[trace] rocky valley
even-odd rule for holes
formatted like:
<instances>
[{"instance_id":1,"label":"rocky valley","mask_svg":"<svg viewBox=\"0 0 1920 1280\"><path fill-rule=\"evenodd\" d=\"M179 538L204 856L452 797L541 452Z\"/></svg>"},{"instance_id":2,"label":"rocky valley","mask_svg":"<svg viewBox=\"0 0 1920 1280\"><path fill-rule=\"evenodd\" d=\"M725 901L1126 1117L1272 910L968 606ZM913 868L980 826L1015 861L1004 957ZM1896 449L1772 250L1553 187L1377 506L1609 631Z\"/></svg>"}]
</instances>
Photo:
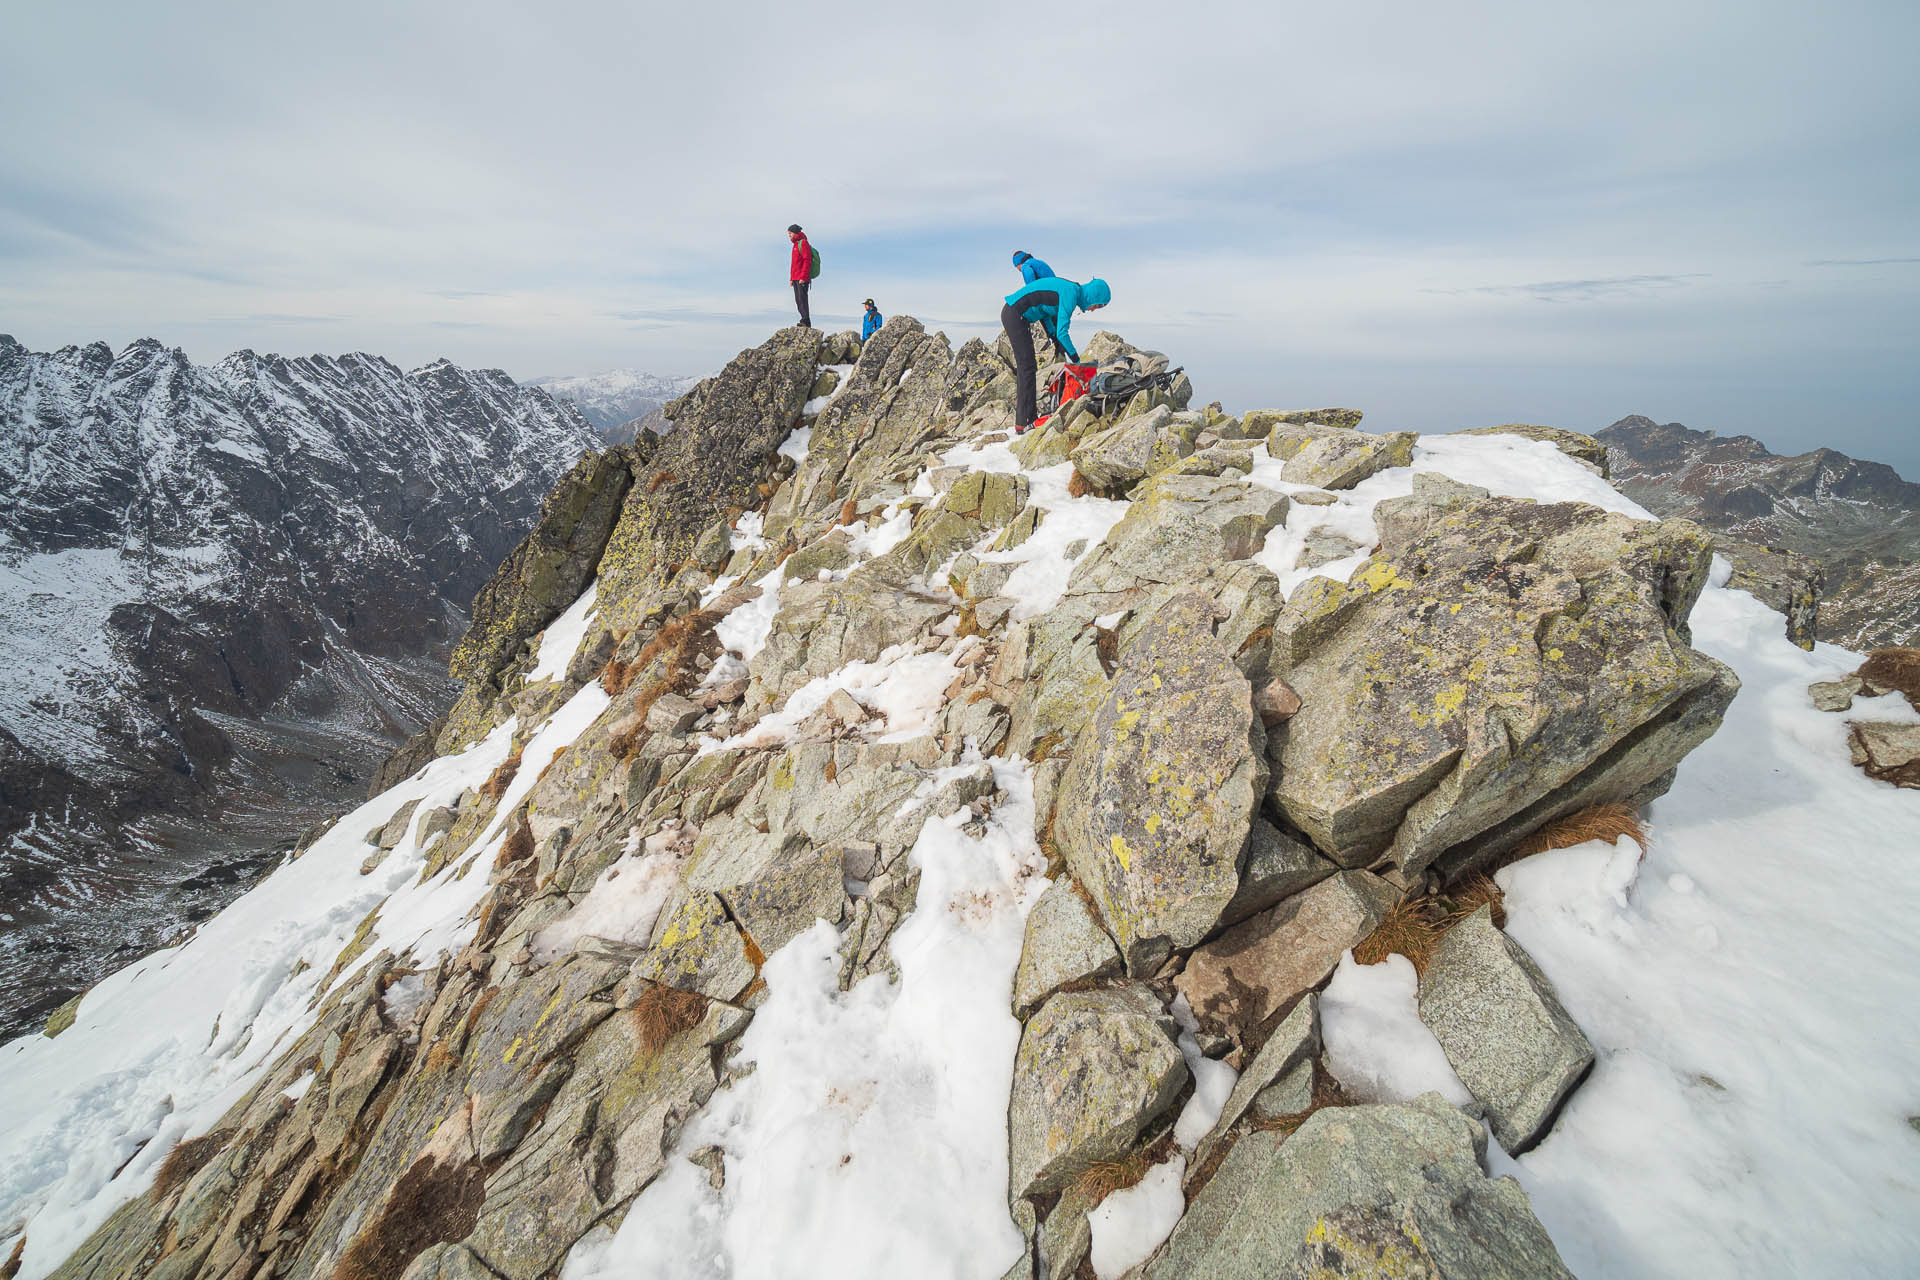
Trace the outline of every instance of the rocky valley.
<instances>
[{"instance_id":1,"label":"rocky valley","mask_svg":"<svg viewBox=\"0 0 1920 1280\"><path fill-rule=\"evenodd\" d=\"M597 442L577 413L494 372L472 372L441 362L409 373L370 355L292 359L241 351L210 367L147 339L116 353L102 343L38 354L0 336L0 597L8 621L0 645L0 1030L36 1025L54 1005L224 905L305 827L360 796L392 746L440 714L454 695L443 664L474 594L526 530L554 479Z\"/></svg>"},{"instance_id":2,"label":"rocky valley","mask_svg":"<svg viewBox=\"0 0 1920 1280\"><path fill-rule=\"evenodd\" d=\"M17 1280L628 1280L632 1277L1505 1277L1897 1273L1913 1257L1914 1029L1896 1012L1920 996L1906 861L1920 837L1913 792L1849 755L1858 724L1920 721L1892 675L1808 637L1804 648L1700 522L1657 518L1606 480L1604 447L1571 431L1513 426L1442 436L1362 430L1355 408L1221 412L1182 378L1100 415L1082 399L1026 435L1013 433L1009 353L895 316L871 340L785 328L664 408L675 429L581 457L483 584L448 663L459 697L382 771L381 788L191 936L102 980L39 1033L0 1047L0 1257ZM1105 332L1084 344L1094 362L1168 363Z\"/></svg>"}]
</instances>

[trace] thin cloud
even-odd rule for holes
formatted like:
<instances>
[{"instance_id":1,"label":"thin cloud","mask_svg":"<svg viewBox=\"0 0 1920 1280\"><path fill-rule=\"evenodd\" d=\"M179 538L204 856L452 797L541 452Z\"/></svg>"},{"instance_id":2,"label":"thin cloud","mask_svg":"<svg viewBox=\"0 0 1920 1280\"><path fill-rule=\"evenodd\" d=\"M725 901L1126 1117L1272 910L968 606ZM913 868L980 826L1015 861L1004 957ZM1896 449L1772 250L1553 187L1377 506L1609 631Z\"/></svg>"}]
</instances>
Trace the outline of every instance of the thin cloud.
<instances>
[{"instance_id":1,"label":"thin cloud","mask_svg":"<svg viewBox=\"0 0 1920 1280\"><path fill-rule=\"evenodd\" d=\"M1804 265L1822 267L1912 264L1920 264L1920 257L1889 257L1887 258L1857 259L1829 259L1809 261Z\"/></svg>"},{"instance_id":2,"label":"thin cloud","mask_svg":"<svg viewBox=\"0 0 1920 1280\"><path fill-rule=\"evenodd\" d=\"M1453 296L1476 294L1498 296L1529 296L1542 301L1587 301L1610 297L1640 295L1683 286L1690 281L1707 277L1711 273L1684 273L1680 274L1653 274L1537 282L1524 284L1481 286L1459 289L1426 289L1421 292Z\"/></svg>"}]
</instances>

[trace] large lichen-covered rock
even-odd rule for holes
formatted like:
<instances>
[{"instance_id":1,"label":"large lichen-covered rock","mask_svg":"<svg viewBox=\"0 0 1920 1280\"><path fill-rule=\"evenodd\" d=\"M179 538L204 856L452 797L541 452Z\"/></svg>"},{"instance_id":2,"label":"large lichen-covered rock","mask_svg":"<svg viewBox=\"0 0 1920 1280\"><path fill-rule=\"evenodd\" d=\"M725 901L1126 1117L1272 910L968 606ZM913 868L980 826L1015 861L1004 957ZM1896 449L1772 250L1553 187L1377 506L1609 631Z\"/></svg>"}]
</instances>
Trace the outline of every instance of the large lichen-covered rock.
<instances>
[{"instance_id":1,"label":"large lichen-covered rock","mask_svg":"<svg viewBox=\"0 0 1920 1280\"><path fill-rule=\"evenodd\" d=\"M694 894L661 926L651 948L636 961L617 999L622 1006L631 1005L650 983L698 993L717 1000L730 1001L738 997L756 976L756 967L747 954L744 937L717 897L709 893Z\"/></svg>"},{"instance_id":2,"label":"large lichen-covered rock","mask_svg":"<svg viewBox=\"0 0 1920 1280\"><path fill-rule=\"evenodd\" d=\"M1055 831L1071 868L1091 894L1133 974L1152 973L1172 949L1192 946L1213 929L1238 888L1240 859L1266 777L1261 730L1252 708L1251 686L1213 635L1213 604L1197 592L1186 592L1163 604L1121 652L1112 687L1082 731L1060 787Z\"/></svg>"},{"instance_id":3,"label":"large lichen-covered rock","mask_svg":"<svg viewBox=\"0 0 1920 1280\"><path fill-rule=\"evenodd\" d=\"M491 677L517 653L521 645L565 610L591 582L630 486L639 454L625 446L582 458L544 501L537 524L474 598L470 628L455 647L449 661L449 674L463 682Z\"/></svg>"},{"instance_id":4,"label":"large lichen-covered rock","mask_svg":"<svg viewBox=\"0 0 1920 1280\"><path fill-rule=\"evenodd\" d=\"M1275 801L1290 821L1337 863L1361 867L1384 855L1410 876L1434 864L1450 875L1503 853L1544 822L1598 802L1642 803L1664 791L1677 762L1715 730L1739 683L1727 667L1689 647L1686 618L1705 581L1712 543L1689 521L1640 522L1579 503L1537 504L1505 498L1481 498L1424 509L1416 498L1382 504L1380 552L1343 584L1311 579L1290 599L1273 638L1294 662L1285 677L1304 699L1303 710L1276 731Z\"/></svg>"},{"instance_id":5,"label":"large lichen-covered rock","mask_svg":"<svg viewBox=\"0 0 1920 1280\"><path fill-rule=\"evenodd\" d=\"M1253 1131L1240 1139L1189 1207L1163 1250L1143 1271L1144 1280L1270 1280L1275 1277L1400 1276L1447 1280L1572 1280L1517 1181L1485 1175L1485 1130L1432 1093L1409 1104L1330 1108L1316 1112L1291 1138L1278 1131Z\"/></svg>"},{"instance_id":6,"label":"large lichen-covered rock","mask_svg":"<svg viewBox=\"0 0 1920 1280\"><path fill-rule=\"evenodd\" d=\"M1783 548L1763 546L1718 534L1715 539L1715 550L1728 558L1733 571L1727 583L1730 588L1748 591L1765 604L1784 615L1788 640L1811 652L1816 641L1822 572L1818 563Z\"/></svg>"},{"instance_id":7,"label":"large lichen-covered rock","mask_svg":"<svg viewBox=\"0 0 1920 1280\"><path fill-rule=\"evenodd\" d=\"M1491 908L1484 906L1446 932L1419 983L1418 1005L1421 1019L1439 1041L1460 1080L1486 1108L1490 1126L1504 1149L1516 1156L1540 1142L1560 1106L1594 1062L1593 1048L1560 1004L1549 981L1528 955L1492 923Z\"/></svg>"},{"instance_id":8,"label":"large lichen-covered rock","mask_svg":"<svg viewBox=\"0 0 1920 1280\"><path fill-rule=\"evenodd\" d=\"M914 587L885 560L859 569L840 581L791 583L784 591L766 643L749 666L756 680L746 699L750 710L767 705L811 680L828 674L856 661L873 661L889 646L918 642L950 611L951 605Z\"/></svg>"},{"instance_id":9,"label":"large lichen-covered rock","mask_svg":"<svg viewBox=\"0 0 1920 1280\"><path fill-rule=\"evenodd\" d=\"M1037 901L1028 914L1020 960L1016 971L1013 989L1013 1012L1023 1018L1055 990L1074 982L1117 974L1122 967L1120 953L1095 917L1092 909L1069 879L1057 880Z\"/></svg>"},{"instance_id":10,"label":"large lichen-covered rock","mask_svg":"<svg viewBox=\"0 0 1920 1280\"><path fill-rule=\"evenodd\" d=\"M717 1083L711 1046L736 1034L747 1016L741 1011L718 1003L710 1005L698 1023L654 1048L636 1019L623 1015L601 1023L576 1052L572 1076L547 1107L541 1125L487 1181L485 1202L466 1244L495 1273L516 1280L535 1280L555 1270L567 1252L594 1223L647 1185L664 1168L672 1138L681 1122L710 1097Z\"/></svg>"},{"instance_id":11,"label":"large lichen-covered rock","mask_svg":"<svg viewBox=\"0 0 1920 1280\"><path fill-rule=\"evenodd\" d=\"M1306 442L1288 458L1281 474L1283 480L1330 490L1348 489L1386 468L1411 466L1416 433L1404 431L1381 435L1349 430L1335 430L1320 433ZM1275 436L1286 429L1275 428Z\"/></svg>"},{"instance_id":12,"label":"large lichen-covered rock","mask_svg":"<svg viewBox=\"0 0 1920 1280\"><path fill-rule=\"evenodd\" d=\"M1016 1056L1009 1109L1010 1198L1057 1190L1093 1162L1118 1159L1130 1150L1144 1128L1169 1108L1190 1075L1176 1043L1177 1026L1150 989L1136 984L1053 996L1026 1024Z\"/></svg>"},{"instance_id":13,"label":"large lichen-covered rock","mask_svg":"<svg viewBox=\"0 0 1920 1280\"><path fill-rule=\"evenodd\" d=\"M910 481L920 465L917 451L942 435L948 412L959 413L979 395L982 376L1003 368L984 344L968 343L958 360L941 334L929 335L915 318L897 314L864 343L848 379L814 425L807 466L786 486L773 514L797 519L831 517L845 499L901 476Z\"/></svg>"},{"instance_id":14,"label":"large lichen-covered rock","mask_svg":"<svg viewBox=\"0 0 1920 1280\"><path fill-rule=\"evenodd\" d=\"M1163 405L1147 413L1135 415L1082 440L1069 454L1078 472L1098 492L1117 495L1123 493L1145 477L1172 466L1192 452L1191 438L1173 424L1173 410Z\"/></svg>"},{"instance_id":15,"label":"large lichen-covered rock","mask_svg":"<svg viewBox=\"0 0 1920 1280\"><path fill-rule=\"evenodd\" d=\"M1510 423L1487 427L1466 429L1454 434L1476 436L1499 435L1513 435L1550 444L1568 456L1587 465L1603 478L1609 475L1606 446L1592 436L1566 429L1534 424Z\"/></svg>"},{"instance_id":16,"label":"large lichen-covered rock","mask_svg":"<svg viewBox=\"0 0 1920 1280\"><path fill-rule=\"evenodd\" d=\"M1249 411L1240 418L1239 437L1247 439L1256 439L1269 436L1276 428L1310 426L1351 430L1357 428L1363 417L1362 411L1350 408L1331 407L1319 409L1285 410L1258 409ZM1292 455L1288 452L1274 452L1274 457L1283 459ZM1299 443L1305 443L1303 438L1292 446L1297 449Z\"/></svg>"},{"instance_id":17,"label":"large lichen-covered rock","mask_svg":"<svg viewBox=\"0 0 1920 1280\"><path fill-rule=\"evenodd\" d=\"M1398 896L1385 881L1365 871L1348 871L1322 881L1195 949L1175 983L1204 1029L1245 1042L1256 1037L1263 1025L1297 996L1321 983L1333 972L1342 953L1370 935Z\"/></svg>"},{"instance_id":18,"label":"large lichen-covered rock","mask_svg":"<svg viewBox=\"0 0 1920 1280\"><path fill-rule=\"evenodd\" d=\"M598 630L623 631L643 620L658 591L690 559L702 535L717 520L760 505L780 447L798 421L818 368L819 338L814 330L795 327L781 330L763 344L738 355L723 370L665 408L676 429L663 438L646 465L638 469L601 558Z\"/></svg>"},{"instance_id":19,"label":"large lichen-covered rock","mask_svg":"<svg viewBox=\"0 0 1920 1280\"><path fill-rule=\"evenodd\" d=\"M1214 568L1257 554L1264 546L1268 532L1287 518L1288 498L1251 483L1206 475L1171 475L1159 477L1141 487L1127 511L1102 542L1076 566L1069 583L1070 594L1123 593L1163 586L1190 585Z\"/></svg>"}]
</instances>

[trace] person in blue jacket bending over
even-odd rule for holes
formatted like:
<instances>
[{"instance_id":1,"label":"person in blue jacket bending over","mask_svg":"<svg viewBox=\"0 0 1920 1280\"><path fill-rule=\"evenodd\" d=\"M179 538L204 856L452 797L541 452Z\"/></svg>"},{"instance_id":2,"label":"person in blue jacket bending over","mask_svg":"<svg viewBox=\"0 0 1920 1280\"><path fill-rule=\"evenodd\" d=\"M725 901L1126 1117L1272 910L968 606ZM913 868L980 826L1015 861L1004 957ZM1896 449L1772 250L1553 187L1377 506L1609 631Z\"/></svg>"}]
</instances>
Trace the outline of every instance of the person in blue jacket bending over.
<instances>
[{"instance_id":1,"label":"person in blue jacket bending over","mask_svg":"<svg viewBox=\"0 0 1920 1280\"><path fill-rule=\"evenodd\" d=\"M1024 282L1030 283L1037 279L1051 277L1055 274L1050 266L1045 262L1024 251L1015 251L1012 257L1013 265L1021 272Z\"/></svg>"},{"instance_id":2,"label":"person in blue jacket bending over","mask_svg":"<svg viewBox=\"0 0 1920 1280\"><path fill-rule=\"evenodd\" d=\"M884 320L873 299L869 298L864 301L865 310L861 334L861 339L863 343L882 327Z\"/></svg>"},{"instance_id":3,"label":"person in blue jacket bending over","mask_svg":"<svg viewBox=\"0 0 1920 1280\"><path fill-rule=\"evenodd\" d=\"M1063 278L1047 276L1026 283L1004 300L1002 322L1014 355L1016 379L1016 431L1023 433L1037 418L1036 365L1030 323L1039 323L1069 362L1078 362L1078 353L1068 329L1075 310L1095 311L1109 304L1111 295L1107 282L1095 277L1082 285Z\"/></svg>"}]
</instances>

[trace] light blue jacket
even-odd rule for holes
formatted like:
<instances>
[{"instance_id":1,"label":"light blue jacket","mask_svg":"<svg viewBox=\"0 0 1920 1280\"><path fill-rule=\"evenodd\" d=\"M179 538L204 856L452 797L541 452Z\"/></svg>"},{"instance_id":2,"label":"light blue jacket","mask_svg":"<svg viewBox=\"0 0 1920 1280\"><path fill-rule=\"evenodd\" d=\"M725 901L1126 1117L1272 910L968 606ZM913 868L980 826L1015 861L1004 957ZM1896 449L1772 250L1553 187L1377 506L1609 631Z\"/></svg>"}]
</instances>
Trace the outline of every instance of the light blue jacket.
<instances>
[{"instance_id":1,"label":"light blue jacket","mask_svg":"<svg viewBox=\"0 0 1920 1280\"><path fill-rule=\"evenodd\" d=\"M1023 251L1018 251L1013 255L1012 262L1021 271L1024 281L1029 283L1040 278L1053 277L1055 273L1047 263Z\"/></svg>"},{"instance_id":2,"label":"light blue jacket","mask_svg":"<svg viewBox=\"0 0 1920 1280\"><path fill-rule=\"evenodd\" d=\"M873 335L884 323L883 317L877 308L865 313L861 335L861 339L863 343Z\"/></svg>"},{"instance_id":3,"label":"light blue jacket","mask_svg":"<svg viewBox=\"0 0 1920 1280\"><path fill-rule=\"evenodd\" d=\"M1006 303L1016 309L1029 323L1040 323L1071 361L1079 362L1078 352L1070 337L1069 326L1074 311L1105 305L1111 300L1110 288L1103 279L1094 278L1082 285L1060 277L1044 277L1027 283L1006 298ZM1041 303L1026 308L1021 301L1034 293L1055 292L1058 297L1057 306Z\"/></svg>"}]
</instances>

